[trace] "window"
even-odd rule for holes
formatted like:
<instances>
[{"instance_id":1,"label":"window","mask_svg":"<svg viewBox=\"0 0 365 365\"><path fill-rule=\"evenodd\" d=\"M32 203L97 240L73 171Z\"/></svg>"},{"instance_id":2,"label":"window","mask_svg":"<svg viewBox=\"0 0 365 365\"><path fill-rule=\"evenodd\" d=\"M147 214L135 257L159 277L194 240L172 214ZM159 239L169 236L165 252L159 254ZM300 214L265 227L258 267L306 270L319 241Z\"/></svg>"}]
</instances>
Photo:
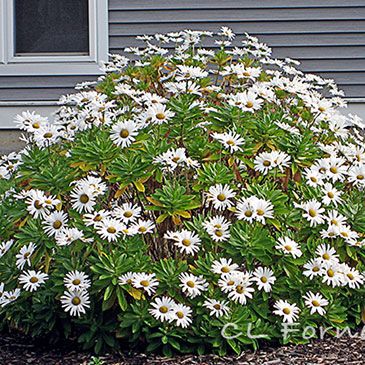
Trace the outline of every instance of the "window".
<instances>
[{"instance_id":1,"label":"window","mask_svg":"<svg viewBox=\"0 0 365 365\"><path fill-rule=\"evenodd\" d=\"M108 11L107 0L0 0L0 75L60 75L65 74L69 75L94 74L98 73L98 64L103 60L107 60L108 46Z\"/></svg>"}]
</instances>

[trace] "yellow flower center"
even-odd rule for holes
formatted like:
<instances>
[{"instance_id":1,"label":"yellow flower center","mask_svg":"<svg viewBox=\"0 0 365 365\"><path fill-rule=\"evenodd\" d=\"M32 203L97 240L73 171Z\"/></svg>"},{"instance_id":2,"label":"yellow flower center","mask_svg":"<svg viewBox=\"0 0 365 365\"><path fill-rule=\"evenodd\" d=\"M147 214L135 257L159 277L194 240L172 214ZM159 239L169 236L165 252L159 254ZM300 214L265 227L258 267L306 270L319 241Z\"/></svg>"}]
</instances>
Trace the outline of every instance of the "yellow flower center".
<instances>
[{"instance_id":1,"label":"yellow flower center","mask_svg":"<svg viewBox=\"0 0 365 365\"><path fill-rule=\"evenodd\" d=\"M333 174L336 174L338 171L337 167L331 167L330 170Z\"/></svg>"},{"instance_id":2,"label":"yellow flower center","mask_svg":"<svg viewBox=\"0 0 365 365\"><path fill-rule=\"evenodd\" d=\"M245 292L245 288L243 286L239 285L237 286L236 287L236 292L239 294L243 294Z\"/></svg>"},{"instance_id":3,"label":"yellow flower center","mask_svg":"<svg viewBox=\"0 0 365 365\"><path fill-rule=\"evenodd\" d=\"M97 214L94 218L93 220L96 222L100 222L102 220L102 216L99 214Z\"/></svg>"},{"instance_id":4,"label":"yellow flower center","mask_svg":"<svg viewBox=\"0 0 365 365\"><path fill-rule=\"evenodd\" d=\"M148 287L150 284L151 283L147 280L144 280L140 281L140 284L144 287Z\"/></svg>"},{"instance_id":5,"label":"yellow flower center","mask_svg":"<svg viewBox=\"0 0 365 365\"><path fill-rule=\"evenodd\" d=\"M42 205L40 201L38 200L37 199L34 203L34 207L37 209L41 209L42 207Z\"/></svg>"},{"instance_id":6,"label":"yellow flower center","mask_svg":"<svg viewBox=\"0 0 365 365\"><path fill-rule=\"evenodd\" d=\"M248 210L244 212L244 215L247 217L251 217L253 214L254 213L250 210Z\"/></svg>"},{"instance_id":7,"label":"yellow flower center","mask_svg":"<svg viewBox=\"0 0 365 365\"><path fill-rule=\"evenodd\" d=\"M43 137L48 139L51 138L52 138L53 134L50 132L48 132L44 134Z\"/></svg>"},{"instance_id":8,"label":"yellow flower center","mask_svg":"<svg viewBox=\"0 0 365 365\"><path fill-rule=\"evenodd\" d=\"M215 235L219 237L222 237L223 236L223 232L220 230L215 230Z\"/></svg>"},{"instance_id":9,"label":"yellow flower center","mask_svg":"<svg viewBox=\"0 0 365 365\"><path fill-rule=\"evenodd\" d=\"M176 314L176 316L180 319L184 318L184 313L180 311L177 311Z\"/></svg>"},{"instance_id":10,"label":"yellow flower center","mask_svg":"<svg viewBox=\"0 0 365 365\"><path fill-rule=\"evenodd\" d=\"M85 204L89 202L89 200L90 200L88 195L86 194L82 194L79 199L82 204Z\"/></svg>"},{"instance_id":11,"label":"yellow flower center","mask_svg":"<svg viewBox=\"0 0 365 365\"><path fill-rule=\"evenodd\" d=\"M267 167L271 165L271 162L268 160L264 160L263 163L263 165Z\"/></svg>"},{"instance_id":12,"label":"yellow flower center","mask_svg":"<svg viewBox=\"0 0 365 365\"><path fill-rule=\"evenodd\" d=\"M183 238L182 243L184 246L189 247L191 245L191 241L188 239L184 239Z\"/></svg>"},{"instance_id":13,"label":"yellow flower center","mask_svg":"<svg viewBox=\"0 0 365 365\"><path fill-rule=\"evenodd\" d=\"M39 129L40 128L40 124L36 122L32 124L32 127L35 129Z\"/></svg>"},{"instance_id":14,"label":"yellow flower center","mask_svg":"<svg viewBox=\"0 0 365 365\"><path fill-rule=\"evenodd\" d=\"M220 310L221 309L221 305L217 303L218 304L213 305L213 308L217 310Z\"/></svg>"},{"instance_id":15,"label":"yellow flower center","mask_svg":"<svg viewBox=\"0 0 365 365\"><path fill-rule=\"evenodd\" d=\"M221 268L221 272L224 273L229 273L230 271L229 267L225 266Z\"/></svg>"},{"instance_id":16,"label":"yellow flower center","mask_svg":"<svg viewBox=\"0 0 365 365\"><path fill-rule=\"evenodd\" d=\"M72 304L76 306L80 304L81 303L81 299L78 297L74 297L72 300Z\"/></svg>"},{"instance_id":17,"label":"yellow flower center","mask_svg":"<svg viewBox=\"0 0 365 365\"><path fill-rule=\"evenodd\" d=\"M226 196L222 193L218 195L217 198L219 201L223 201L226 200Z\"/></svg>"},{"instance_id":18,"label":"yellow flower center","mask_svg":"<svg viewBox=\"0 0 365 365\"><path fill-rule=\"evenodd\" d=\"M264 210L260 209L257 209L256 212L259 216L263 216L265 214Z\"/></svg>"},{"instance_id":19,"label":"yellow flower center","mask_svg":"<svg viewBox=\"0 0 365 365\"><path fill-rule=\"evenodd\" d=\"M111 234L115 234L117 232L116 228L112 227L108 227L107 230L107 232Z\"/></svg>"},{"instance_id":20,"label":"yellow flower center","mask_svg":"<svg viewBox=\"0 0 365 365\"><path fill-rule=\"evenodd\" d=\"M145 233L147 230L144 226L140 226L142 227L139 227L138 231L141 233Z\"/></svg>"},{"instance_id":21,"label":"yellow flower center","mask_svg":"<svg viewBox=\"0 0 365 365\"><path fill-rule=\"evenodd\" d=\"M320 304L317 300L313 300L312 303L313 306L318 307L320 306Z\"/></svg>"},{"instance_id":22,"label":"yellow flower center","mask_svg":"<svg viewBox=\"0 0 365 365\"><path fill-rule=\"evenodd\" d=\"M354 279L354 275L352 273L348 273L347 276L350 280L353 280Z\"/></svg>"},{"instance_id":23,"label":"yellow flower center","mask_svg":"<svg viewBox=\"0 0 365 365\"><path fill-rule=\"evenodd\" d=\"M334 277L335 273L334 272L332 269L328 269L327 271L327 275L330 277Z\"/></svg>"},{"instance_id":24,"label":"yellow flower center","mask_svg":"<svg viewBox=\"0 0 365 365\"><path fill-rule=\"evenodd\" d=\"M254 105L252 101L248 101L246 104L247 109L248 108L252 108Z\"/></svg>"},{"instance_id":25,"label":"yellow flower center","mask_svg":"<svg viewBox=\"0 0 365 365\"><path fill-rule=\"evenodd\" d=\"M125 213L123 214L125 218L129 218L133 216L133 212L129 211L125 211L127 212L123 212Z\"/></svg>"},{"instance_id":26,"label":"yellow flower center","mask_svg":"<svg viewBox=\"0 0 365 365\"><path fill-rule=\"evenodd\" d=\"M292 250L292 246L290 245L285 245L284 247L286 251L291 251Z\"/></svg>"},{"instance_id":27,"label":"yellow flower center","mask_svg":"<svg viewBox=\"0 0 365 365\"><path fill-rule=\"evenodd\" d=\"M121 138L127 138L130 134L128 130L126 129L122 129L119 134Z\"/></svg>"},{"instance_id":28,"label":"yellow flower center","mask_svg":"<svg viewBox=\"0 0 365 365\"><path fill-rule=\"evenodd\" d=\"M188 287L193 288L195 287L195 283L193 281L189 281L186 283Z\"/></svg>"},{"instance_id":29,"label":"yellow flower center","mask_svg":"<svg viewBox=\"0 0 365 365\"><path fill-rule=\"evenodd\" d=\"M328 253L324 253L322 256L323 259L325 260L329 260L330 259L330 255Z\"/></svg>"},{"instance_id":30,"label":"yellow flower center","mask_svg":"<svg viewBox=\"0 0 365 365\"><path fill-rule=\"evenodd\" d=\"M36 283L40 280L36 277L34 276L30 278L30 282L32 283Z\"/></svg>"},{"instance_id":31,"label":"yellow flower center","mask_svg":"<svg viewBox=\"0 0 365 365\"><path fill-rule=\"evenodd\" d=\"M334 197L334 193L332 192L328 192L327 195L330 199L333 199Z\"/></svg>"},{"instance_id":32,"label":"yellow flower center","mask_svg":"<svg viewBox=\"0 0 365 365\"><path fill-rule=\"evenodd\" d=\"M156 116L157 119L162 120L165 118L165 114L161 112L159 113L157 113Z\"/></svg>"},{"instance_id":33,"label":"yellow flower center","mask_svg":"<svg viewBox=\"0 0 365 365\"><path fill-rule=\"evenodd\" d=\"M62 222L60 220L56 220L53 224L53 228L56 229L60 229L62 226Z\"/></svg>"},{"instance_id":34,"label":"yellow flower center","mask_svg":"<svg viewBox=\"0 0 365 365\"><path fill-rule=\"evenodd\" d=\"M167 313L168 312L168 308L165 306L161 306L159 309L160 312L163 313Z\"/></svg>"},{"instance_id":35,"label":"yellow flower center","mask_svg":"<svg viewBox=\"0 0 365 365\"><path fill-rule=\"evenodd\" d=\"M364 175L360 174L355 177L359 180L363 180L365 178Z\"/></svg>"},{"instance_id":36,"label":"yellow flower center","mask_svg":"<svg viewBox=\"0 0 365 365\"><path fill-rule=\"evenodd\" d=\"M289 315L291 312L290 308L286 307L287 308L283 308L283 313L287 315Z\"/></svg>"},{"instance_id":37,"label":"yellow flower center","mask_svg":"<svg viewBox=\"0 0 365 365\"><path fill-rule=\"evenodd\" d=\"M81 281L80 279L74 279L72 282L73 285L80 285Z\"/></svg>"},{"instance_id":38,"label":"yellow flower center","mask_svg":"<svg viewBox=\"0 0 365 365\"><path fill-rule=\"evenodd\" d=\"M263 276L263 277L260 278L261 282L263 283L267 283L268 279L267 278Z\"/></svg>"},{"instance_id":39,"label":"yellow flower center","mask_svg":"<svg viewBox=\"0 0 365 365\"><path fill-rule=\"evenodd\" d=\"M317 216L317 212L313 209L309 209L309 212L308 212L310 216L311 218L312 216L312 218Z\"/></svg>"}]
</instances>

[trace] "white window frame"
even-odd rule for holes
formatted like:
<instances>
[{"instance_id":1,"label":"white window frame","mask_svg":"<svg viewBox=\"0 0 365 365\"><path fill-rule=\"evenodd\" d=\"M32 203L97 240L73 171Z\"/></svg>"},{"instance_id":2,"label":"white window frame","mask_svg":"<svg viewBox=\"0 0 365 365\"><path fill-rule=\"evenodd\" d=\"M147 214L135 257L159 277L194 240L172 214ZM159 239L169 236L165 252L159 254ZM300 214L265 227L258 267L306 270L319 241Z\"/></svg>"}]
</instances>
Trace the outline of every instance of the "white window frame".
<instances>
[{"instance_id":1,"label":"white window frame","mask_svg":"<svg viewBox=\"0 0 365 365\"><path fill-rule=\"evenodd\" d=\"M91 75L101 74L100 67L100 62L108 60L108 0L89 0L89 55L53 55L19 56L14 55L14 0L0 0L0 76L18 76L67 75Z\"/></svg>"}]
</instances>

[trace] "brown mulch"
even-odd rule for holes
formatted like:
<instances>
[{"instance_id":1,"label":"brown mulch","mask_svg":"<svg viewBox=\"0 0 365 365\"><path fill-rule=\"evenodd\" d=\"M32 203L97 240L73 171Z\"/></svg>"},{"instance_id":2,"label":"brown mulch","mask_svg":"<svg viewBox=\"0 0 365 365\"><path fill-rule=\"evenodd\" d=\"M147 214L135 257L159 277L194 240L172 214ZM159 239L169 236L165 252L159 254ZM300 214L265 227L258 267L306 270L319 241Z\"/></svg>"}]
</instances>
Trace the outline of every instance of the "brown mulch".
<instances>
[{"instance_id":1,"label":"brown mulch","mask_svg":"<svg viewBox=\"0 0 365 365\"><path fill-rule=\"evenodd\" d=\"M365 364L365 339L357 338L344 337L340 338L326 338L321 341L317 340L305 345L292 345L273 348L266 348L256 352L248 351L239 356L230 356L220 357L212 355L204 356L180 356L169 358L153 355L136 354L132 356L120 355L109 355L97 357L104 365L142 365L146 364L155 365L187 365L191 364L210 365L281 365L320 365L325 364L338 365L342 364L351 365L358 365ZM0 365L83 365L94 364L91 361L92 355L72 349L67 346L63 346L58 348L42 347L35 343L31 343L27 339L0 334Z\"/></svg>"}]
</instances>

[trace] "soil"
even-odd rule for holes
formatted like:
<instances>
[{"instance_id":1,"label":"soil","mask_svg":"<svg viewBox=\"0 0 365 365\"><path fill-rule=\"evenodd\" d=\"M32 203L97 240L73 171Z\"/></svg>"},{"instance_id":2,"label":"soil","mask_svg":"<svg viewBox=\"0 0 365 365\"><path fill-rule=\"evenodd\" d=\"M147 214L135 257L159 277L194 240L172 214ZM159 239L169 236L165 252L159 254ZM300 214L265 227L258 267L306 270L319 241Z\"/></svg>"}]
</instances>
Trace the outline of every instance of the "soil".
<instances>
[{"instance_id":1,"label":"soil","mask_svg":"<svg viewBox=\"0 0 365 365\"><path fill-rule=\"evenodd\" d=\"M339 338L326 338L322 340L317 340L305 345L291 345L274 348L270 347L262 349L256 352L247 351L239 356L231 356L219 357L214 355L200 356L178 356L171 358L166 358L156 355L147 355L143 354L127 355L119 354L99 356L92 360L93 355L71 348L69 344L53 348L40 346L26 338L18 336L0 335L0 365L99 365L142 365L146 364L155 365L187 365L191 364L210 365L281 365L322 365L326 364L337 365L343 364L350 365L358 365L365 364L365 338L361 338L359 333L355 339L347 336Z\"/></svg>"}]
</instances>

